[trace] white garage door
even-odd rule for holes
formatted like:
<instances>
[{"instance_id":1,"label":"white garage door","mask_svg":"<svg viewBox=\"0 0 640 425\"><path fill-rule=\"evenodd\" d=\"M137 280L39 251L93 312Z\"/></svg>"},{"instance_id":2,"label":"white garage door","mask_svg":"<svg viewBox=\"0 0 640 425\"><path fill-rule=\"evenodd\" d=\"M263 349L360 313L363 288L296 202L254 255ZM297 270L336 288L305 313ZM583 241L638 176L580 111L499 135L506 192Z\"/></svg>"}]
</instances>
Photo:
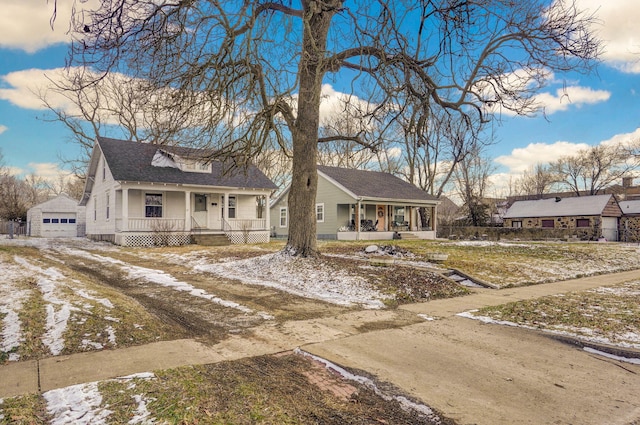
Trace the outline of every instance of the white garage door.
<instances>
[{"instance_id":1,"label":"white garage door","mask_svg":"<svg viewBox=\"0 0 640 425\"><path fill-rule=\"evenodd\" d=\"M615 217L603 217L602 222L602 233L604 237L605 237L607 241L618 241L618 219Z\"/></svg>"},{"instance_id":2,"label":"white garage door","mask_svg":"<svg viewBox=\"0 0 640 425\"><path fill-rule=\"evenodd\" d=\"M41 237L77 237L77 226L75 214L69 213L43 213Z\"/></svg>"}]
</instances>

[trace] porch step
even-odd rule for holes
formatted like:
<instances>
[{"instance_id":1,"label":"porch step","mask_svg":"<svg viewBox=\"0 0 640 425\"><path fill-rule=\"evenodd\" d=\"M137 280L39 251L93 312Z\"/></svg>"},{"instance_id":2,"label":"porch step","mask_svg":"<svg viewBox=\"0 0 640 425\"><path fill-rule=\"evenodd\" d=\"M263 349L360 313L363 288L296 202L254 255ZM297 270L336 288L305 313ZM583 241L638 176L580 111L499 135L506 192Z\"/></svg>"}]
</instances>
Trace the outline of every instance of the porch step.
<instances>
[{"instance_id":1,"label":"porch step","mask_svg":"<svg viewBox=\"0 0 640 425\"><path fill-rule=\"evenodd\" d=\"M202 234L198 235L193 235L193 240L195 244L206 246L225 246L230 245L230 242L226 235L218 234L212 235L214 234Z\"/></svg>"},{"instance_id":2,"label":"porch step","mask_svg":"<svg viewBox=\"0 0 640 425\"><path fill-rule=\"evenodd\" d=\"M401 235L401 239L419 239L419 237L412 233L408 232L401 232L400 235Z\"/></svg>"}]
</instances>

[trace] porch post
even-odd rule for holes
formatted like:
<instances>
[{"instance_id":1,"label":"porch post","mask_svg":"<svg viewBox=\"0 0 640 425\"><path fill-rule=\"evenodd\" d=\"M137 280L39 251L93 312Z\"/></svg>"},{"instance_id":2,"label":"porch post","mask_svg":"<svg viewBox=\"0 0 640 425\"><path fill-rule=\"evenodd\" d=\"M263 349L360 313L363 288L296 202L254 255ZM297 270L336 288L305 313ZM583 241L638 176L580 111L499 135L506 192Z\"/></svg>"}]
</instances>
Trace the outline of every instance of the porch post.
<instances>
[{"instance_id":1,"label":"porch post","mask_svg":"<svg viewBox=\"0 0 640 425\"><path fill-rule=\"evenodd\" d=\"M229 218L228 211L228 195L225 191L225 193L223 193L223 220L226 222L228 222L228 216Z\"/></svg>"},{"instance_id":2,"label":"porch post","mask_svg":"<svg viewBox=\"0 0 640 425\"><path fill-rule=\"evenodd\" d=\"M431 217L431 228L435 233L437 230L436 226L437 220L437 206L435 206L431 208L432 212Z\"/></svg>"},{"instance_id":3,"label":"porch post","mask_svg":"<svg viewBox=\"0 0 640 425\"><path fill-rule=\"evenodd\" d=\"M265 207L264 205L265 211L265 221L266 219L265 226L266 228L269 232L269 237L270 235L270 210L269 206L270 202L270 195L268 192L265 196Z\"/></svg>"},{"instance_id":4,"label":"porch post","mask_svg":"<svg viewBox=\"0 0 640 425\"><path fill-rule=\"evenodd\" d=\"M189 191L185 191L185 215L184 230L187 231L191 231L191 226L192 222L191 217L192 217L191 210L191 204L190 199L191 201L191 192Z\"/></svg>"},{"instance_id":5,"label":"porch post","mask_svg":"<svg viewBox=\"0 0 640 425\"><path fill-rule=\"evenodd\" d=\"M123 188L122 191L122 221L121 230L125 232L129 230L128 227L128 209L129 211L128 204L128 188Z\"/></svg>"},{"instance_id":6,"label":"porch post","mask_svg":"<svg viewBox=\"0 0 640 425\"><path fill-rule=\"evenodd\" d=\"M360 213L362 206L361 201L358 201L357 207L356 210L356 229L357 235L356 239L360 241L361 222L360 217Z\"/></svg>"}]
</instances>

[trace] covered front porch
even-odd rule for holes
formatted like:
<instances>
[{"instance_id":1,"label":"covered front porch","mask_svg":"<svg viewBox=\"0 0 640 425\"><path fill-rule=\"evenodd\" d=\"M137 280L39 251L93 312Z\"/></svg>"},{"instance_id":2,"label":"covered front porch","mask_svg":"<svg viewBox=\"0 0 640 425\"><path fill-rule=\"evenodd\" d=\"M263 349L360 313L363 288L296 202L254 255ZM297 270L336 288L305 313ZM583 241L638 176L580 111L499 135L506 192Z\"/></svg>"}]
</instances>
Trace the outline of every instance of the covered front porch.
<instances>
[{"instance_id":1,"label":"covered front porch","mask_svg":"<svg viewBox=\"0 0 640 425\"><path fill-rule=\"evenodd\" d=\"M338 229L337 240L383 240L404 238L431 239L436 239L436 205L432 204L403 203L401 202L385 203L377 201L365 201L354 204L338 204L338 221L346 224Z\"/></svg>"},{"instance_id":2,"label":"covered front porch","mask_svg":"<svg viewBox=\"0 0 640 425\"><path fill-rule=\"evenodd\" d=\"M123 188L115 193L116 202L115 233L116 243L123 245L157 245L159 239L163 244L174 245L191 243L193 235L217 234L226 236L231 243L252 243L269 242L269 212L266 206L269 200L269 193L262 193L254 191L246 192L187 190L176 190L165 186L160 188L155 187L145 188Z\"/></svg>"}]
</instances>

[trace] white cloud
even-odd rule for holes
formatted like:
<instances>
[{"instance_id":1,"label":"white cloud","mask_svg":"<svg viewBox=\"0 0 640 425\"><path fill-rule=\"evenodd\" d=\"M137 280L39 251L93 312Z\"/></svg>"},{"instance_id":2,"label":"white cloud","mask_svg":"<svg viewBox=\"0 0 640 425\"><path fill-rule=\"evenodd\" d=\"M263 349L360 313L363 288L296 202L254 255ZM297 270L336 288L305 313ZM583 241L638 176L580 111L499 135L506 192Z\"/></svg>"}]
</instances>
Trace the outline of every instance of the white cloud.
<instances>
[{"instance_id":1,"label":"white cloud","mask_svg":"<svg viewBox=\"0 0 640 425\"><path fill-rule=\"evenodd\" d=\"M1 77L2 86L6 88L0 88L0 99L6 100L19 107L26 109L33 109L38 110L46 108L36 94L40 92L44 92L53 85L52 82L58 80L63 68L49 70L37 69L29 69L12 72ZM59 96L61 99L51 99L56 106L61 106L64 96Z\"/></svg>"},{"instance_id":2,"label":"white cloud","mask_svg":"<svg viewBox=\"0 0 640 425\"><path fill-rule=\"evenodd\" d=\"M503 155L495 158L495 162L509 169L509 173L521 173L529 169L539 163L545 164L556 160L561 157L581 149L589 148L589 145L582 143L574 143L563 141L559 141L552 144L542 143L532 143L525 147L513 149L510 155Z\"/></svg>"},{"instance_id":3,"label":"white cloud","mask_svg":"<svg viewBox=\"0 0 640 425\"><path fill-rule=\"evenodd\" d=\"M531 143L525 147L513 149L509 155L503 155L494 159L495 162L507 168L508 172L501 174L496 174L492 179L493 182L503 181L512 175L517 176L538 164L547 164L556 160L564 156L574 154L580 150L589 148L591 145L583 143L574 143L566 141L558 141L554 143ZM606 140L601 141L596 145L603 145L608 146L620 144L624 144L640 141L640 127L632 132L617 134Z\"/></svg>"},{"instance_id":4,"label":"white cloud","mask_svg":"<svg viewBox=\"0 0 640 425\"><path fill-rule=\"evenodd\" d=\"M640 73L640 34L637 29L637 24L640 20L640 9L637 0L617 0L613 1L591 0L576 0L578 8L594 13L599 21L593 28L604 42L603 60L611 65L625 72L632 73Z\"/></svg>"},{"instance_id":5,"label":"white cloud","mask_svg":"<svg viewBox=\"0 0 640 425\"><path fill-rule=\"evenodd\" d=\"M567 110L571 107L578 108L584 105L599 103L608 101L612 94L605 90L595 90L588 87L584 87L576 85L564 86L564 81L557 81L554 74L548 70L541 69L536 71L539 75L544 77L544 81L551 87L560 85L561 83L563 87L558 88L553 92L542 92L534 96L532 100L535 111L543 111L548 115ZM502 84L511 90L518 92L528 90L532 88L533 82L524 70L521 70L501 77ZM518 115L513 111L503 107L499 104L494 104L490 112L495 113L499 113L506 116L513 116ZM483 96L488 99L493 98L492 93L493 87L487 84L483 87L479 86L482 90ZM508 99L508 96L499 95L502 99Z\"/></svg>"},{"instance_id":6,"label":"white cloud","mask_svg":"<svg viewBox=\"0 0 640 425\"><path fill-rule=\"evenodd\" d=\"M71 37L67 34L70 21L72 7L76 2L68 0L57 0L57 14L56 21L52 30L50 22L54 12L54 1L38 0L4 0L2 6L2 14L0 14L0 47L18 49L32 53L51 45L69 42Z\"/></svg>"},{"instance_id":7,"label":"white cloud","mask_svg":"<svg viewBox=\"0 0 640 425\"><path fill-rule=\"evenodd\" d=\"M601 142L602 145L613 146L622 144L625 145L632 142L636 142L640 141L640 127L634 131L629 133L624 133L615 135L609 139Z\"/></svg>"},{"instance_id":8,"label":"white cloud","mask_svg":"<svg viewBox=\"0 0 640 425\"><path fill-rule=\"evenodd\" d=\"M20 173L15 173L24 176L30 174L37 176L54 185L59 184L60 182L75 178L73 174L66 170L60 168L60 164L54 163L35 163L33 162L28 164L27 169L23 169Z\"/></svg>"},{"instance_id":9,"label":"white cloud","mask_svg":"<svg viewBox=\"0 0 640 425\"><path fill-rule=\"evenodd\" d=\"M8 127L3 125L0 125L0 134L1 134L8 130Z\"/></svg>"},{"instance_id":10,"label":"white cloud","mask_svg":"<svg viewBox=\"0 0 640 425\"><path fill-rule=\"evenodd\" d=\"M552 114L559 111L566 111L571 105L578 108L584 105L598 103L607 101L611 96L610 92L603 90L594 90L587 87L572 86L564 88L557 89L555 94L547 93L542 93L536 97L536 102L544 109L546 114Z\"/></svg>"}]
</instances>

